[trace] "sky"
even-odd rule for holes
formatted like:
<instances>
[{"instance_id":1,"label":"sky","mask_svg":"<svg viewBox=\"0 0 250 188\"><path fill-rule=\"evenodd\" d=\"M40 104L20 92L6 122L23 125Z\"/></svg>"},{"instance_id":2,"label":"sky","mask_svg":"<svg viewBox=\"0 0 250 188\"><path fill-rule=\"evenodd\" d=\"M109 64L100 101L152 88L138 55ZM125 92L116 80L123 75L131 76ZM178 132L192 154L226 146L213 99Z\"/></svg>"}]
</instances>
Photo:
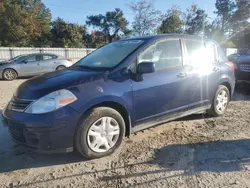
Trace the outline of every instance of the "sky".
<instances>
[{"instance_id":1,"label":"sky","mask_svg":"<svg viewBox=\"0 0 250 188\"><path fill-rule=\"evenodd\" d=\"M136 2L136 0L41 0L51 11L53 20L60 17L67 21L84 25L88 15L103 14L108 11L112 11L116 8L120 8L124 13L125 16L130 23L133 21L134 13L129 9L128 4L132 2ZM190 7L192 3L198 4L201 8L206 10L210 18L214 18L215 2L217 0L153 0L154 7L164 13L165 12L174 5L180 7L183 11Z\"/></svg>"}]
</instances>

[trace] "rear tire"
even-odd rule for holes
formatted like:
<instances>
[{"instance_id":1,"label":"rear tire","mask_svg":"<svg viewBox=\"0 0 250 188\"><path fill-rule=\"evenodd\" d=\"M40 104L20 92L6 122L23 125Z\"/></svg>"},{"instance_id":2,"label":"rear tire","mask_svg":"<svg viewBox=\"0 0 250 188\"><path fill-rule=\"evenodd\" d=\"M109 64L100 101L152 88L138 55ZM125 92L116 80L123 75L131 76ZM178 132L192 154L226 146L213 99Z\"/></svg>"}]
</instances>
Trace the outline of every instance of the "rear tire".
<instances>
[{"instance_id":1,"label":"rear tire","mask_svg":"<svg viewBox=\"0 0 250 188\"><path fill-rule=\"evenodd\" d=\"M124 120L120 114L120 113L115 110L111 108L105 107L97 107L99 108L94 108L87 113L83 118L83 120L77 128L75 135L75 147L85 158L90 159L100 158L112 154L120 146L125 135L125 124Z\"/></svg>"},{"instance_id":2,"label":"rear tire","mask_svg":"<svg viewBox=\"0 0 250 188\"><path fill-rule=\"evenodd\" d=\"M216 117L221 116L226 112L227 107L230 100L230 93L227 87L223 85L220 85L217 90L214 98L213 101L212 105L208 112L208 114L209 114Z\"/></svg>"},{"instance_id":3,"label":"rear tire","mask_svg":"<svg viewBox=\"0 0 250 188\"><path fill-rule=\"evenodd\" d=\"M3 72L2 76L4 80L6 80L11 81L16 79L17 77L17 72L15 70L11 69L5 69Z\"/></svg>"},{"instance_id":4,"label":"rear tire","mask_svg":"<svg viewBox=\"0 0 250 188\"><path fill-rule=\"evenodd\" d=\"M56 70L62 70L66 68L65 66L61 65L57 67Z\"/></svg>"}]
</instances>

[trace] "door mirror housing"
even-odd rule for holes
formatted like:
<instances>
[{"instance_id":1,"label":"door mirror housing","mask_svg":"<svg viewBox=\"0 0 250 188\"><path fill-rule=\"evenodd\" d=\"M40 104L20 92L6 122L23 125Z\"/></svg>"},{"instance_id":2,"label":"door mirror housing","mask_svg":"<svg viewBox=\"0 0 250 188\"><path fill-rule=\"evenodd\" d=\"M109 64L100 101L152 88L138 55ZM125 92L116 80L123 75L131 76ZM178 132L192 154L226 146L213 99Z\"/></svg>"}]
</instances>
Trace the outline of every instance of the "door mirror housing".
<instances>
[{"instance_id":1,"label":"door mirror housing","mask_svg":"<svg viewBox=\"0 0 250 188\"><path fill-rule=\"evenodd\" d=\"M23 60L22 63L27 64L29 62L27 60Z\"/></svg>"},{"instance_id":2,"label":"door mirror housing","mask_svg":"<svg viewBox=\"0 0 250 188\"><path fill-rule=\"evenodd\" d=\"M137 73L142 74L151 73L155 72L155 63L151 62L141 62L141 63L137 65Z\"/></svg>"}]
</instances>

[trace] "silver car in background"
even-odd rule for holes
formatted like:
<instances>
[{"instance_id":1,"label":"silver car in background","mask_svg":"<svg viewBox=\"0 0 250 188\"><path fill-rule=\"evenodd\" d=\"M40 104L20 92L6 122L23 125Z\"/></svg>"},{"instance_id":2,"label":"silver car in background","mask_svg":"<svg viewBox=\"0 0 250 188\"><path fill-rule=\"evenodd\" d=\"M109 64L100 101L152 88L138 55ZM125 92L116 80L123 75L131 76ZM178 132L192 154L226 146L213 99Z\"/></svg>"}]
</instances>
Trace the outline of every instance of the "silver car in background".
<instances>
[{"instance_id":1,"label":"silver car in background","mask_svg":"<svg viewBox=\"0 0 250 188\"><path fill-rule=\"evenodd\" d=\"M21 55L13 58L8 61L4 61L0 62L0 78L2 79L9 80L13 80L19 77L29 76L33 76L54 71L57 70L63 69L72 65L73 64L71 59L67 59L64 57L53 54L47 53L39 53L35 54Z\"/></svg>"}]
</instances>

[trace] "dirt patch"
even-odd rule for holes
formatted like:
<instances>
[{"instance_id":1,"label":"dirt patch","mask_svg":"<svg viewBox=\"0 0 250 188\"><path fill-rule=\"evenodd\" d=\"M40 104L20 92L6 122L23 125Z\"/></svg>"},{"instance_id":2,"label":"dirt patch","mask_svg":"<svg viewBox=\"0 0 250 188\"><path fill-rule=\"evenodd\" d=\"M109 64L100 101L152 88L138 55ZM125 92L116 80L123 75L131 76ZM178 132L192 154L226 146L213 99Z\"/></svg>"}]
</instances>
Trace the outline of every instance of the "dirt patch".
<instances>
[{"instance_id":1,"label":"dirt patch","mask_svg":"<svg viewBox=\"0 0 250 188\"><path fill-rule=\"evenodd\" d=\"M19 145L13 143L7 134L7 130L0 125L0 187L191 187L250 187L250 106L250 85L245 84L241 84L237 86L233 100L230 104L227 112L224 117L216 118L211 118L200 115L194 115L134 134L130 138L126 138L123 145L119 151L112 155L101 159L86 161L76 152L62 155L43 155L34 153L27 150ZM16 87L24 80L18 80L11 82L0 81L0 108L1 110L11 97Z\"/></svg>"}]
</instances>

